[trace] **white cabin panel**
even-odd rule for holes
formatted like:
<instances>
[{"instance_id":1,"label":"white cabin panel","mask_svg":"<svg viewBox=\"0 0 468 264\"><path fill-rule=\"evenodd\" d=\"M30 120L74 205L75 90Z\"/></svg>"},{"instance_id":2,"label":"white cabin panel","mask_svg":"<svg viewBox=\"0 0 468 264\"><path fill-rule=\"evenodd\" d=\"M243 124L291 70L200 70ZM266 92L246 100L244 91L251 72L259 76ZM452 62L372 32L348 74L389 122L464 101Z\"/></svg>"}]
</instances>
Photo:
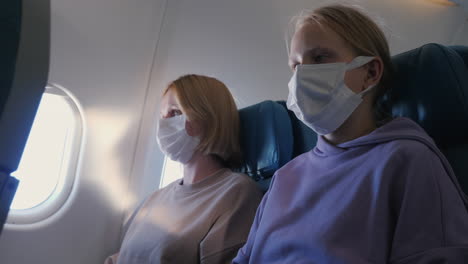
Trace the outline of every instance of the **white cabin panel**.
<instances>
[{"instance_id":1,"label":"white cabin panel","mask_svg":"<svg viewBox=\"0 0 468 264\"><path fill-rule=\"evenodd\" d=\"M118 249L123 215L127 204L135 199L128 191L131 172L133 167L137 141L154 52L165 6L165 1L149 0L133 1L129 0L51 0L51 60L49 82L63 87L73 94L82 107L84 118L84 141L75 183L71 195L63 207L55 214L41 222L30 225L6 225L0 239L0 263L5 264L36 263L102 263L105 257ZM41 177L41 175L31 175L31 177Z\"/></svg>"}]
</instances>

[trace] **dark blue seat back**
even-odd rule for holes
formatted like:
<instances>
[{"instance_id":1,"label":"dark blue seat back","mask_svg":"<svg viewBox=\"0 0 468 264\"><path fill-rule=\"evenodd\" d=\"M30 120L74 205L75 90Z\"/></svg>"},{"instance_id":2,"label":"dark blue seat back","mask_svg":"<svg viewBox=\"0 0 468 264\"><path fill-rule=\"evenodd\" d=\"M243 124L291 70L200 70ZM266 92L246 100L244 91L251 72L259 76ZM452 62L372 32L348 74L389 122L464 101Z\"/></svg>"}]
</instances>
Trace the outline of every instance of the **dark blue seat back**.
<instances>
[{"instance_id":1,"label":"dark blue seat back","mask_svg":"<svg viewBox=\"0 0 468 264\"><path fill-rule=\"evenodd\" d=\"M2 39L0 42L0 120L2 116L13 86L17 56L20 41L21 21L21 11L22 1L13 1L2 2L2 9L0 9L0 31L2 35ZM1 233L12 201L18 185L18 181L14 178L10 176L11 168L8 168L3 159L0 162L0 233ZM2 149L3 152L8 155L8 149ZM6 127L1 127L1 122L0 124L1 129L6 129Z\"/></svg>"},{"instance_id":2,"label":"dark blue seat back","mask_svg":"<svg viewBox=\"0 0 468 264\"><path fill-rule=\"evenodd\" d=\"M309 151L315 147L317 140L317 134L311 129L298 119L294 113L294 112L288 110L288 114L290 118L292 131L293 135L293 158L301 154ZM276 101L280 104L287 110L286 101Z\"/></svg>"},{"instance_id":3,"label":"dark blue seat back","mask_svg":"<svg viewBox=\"0 0 468 264\"><path fill-rule=\"evenodd\" d=\"M262 190L268 189L271 178L275 171L292 159L293 147L293 138L290 119L287 110L280 105L272 101L265 101L239 110L241 127L240 131L241 145L244 157L244 162L241 168L237 170L248 175L257 181Z\"/></svg>"},{"instance_id":4,"label":"dark blue seat back","mask_svg":"<svg viewBox=\"0 0 468 264\"><path fill-rule=\"evenodd\" d=\"M50 20L50 0L23 1L19 0L2 0L0 11L0 31L2 35L0 43L0 150L0 198L0 233L19 181L10 176L18 167L36 112L47 82L49 66ZM33 177L38 175L29 175Z\"/></svg>"},{"instance_id":5,"label":"dark blue seat back","mask_svg":"<svg viewBox=\"0 0 468 264\"><path fill-rule=\"evenodd\" d=\"M468 46L461 46L457 45L459 46L450 46L448 47L458 53L458 55L462 58L464 62L466 67L468 68Z\"/></svg>"},{"instance_id":6,"label":"dark blue seat back","mask_svg":"<svg viewBox=\"0 0 468 264\"><path fill-rule=\"evenodd\" d=\"M391 108L392 115L409 117L423 127L426 131L435 141L438 146L446 156L454 170L464 191L468 194L468 69L459 53L450 48L437 44L428 44L421 47L397 55L392 58L395 68L395 82L387 98L390 102L386 102ZM457 49L466 59L468 55L466 46Z\"/></svg>"}]
</instances>

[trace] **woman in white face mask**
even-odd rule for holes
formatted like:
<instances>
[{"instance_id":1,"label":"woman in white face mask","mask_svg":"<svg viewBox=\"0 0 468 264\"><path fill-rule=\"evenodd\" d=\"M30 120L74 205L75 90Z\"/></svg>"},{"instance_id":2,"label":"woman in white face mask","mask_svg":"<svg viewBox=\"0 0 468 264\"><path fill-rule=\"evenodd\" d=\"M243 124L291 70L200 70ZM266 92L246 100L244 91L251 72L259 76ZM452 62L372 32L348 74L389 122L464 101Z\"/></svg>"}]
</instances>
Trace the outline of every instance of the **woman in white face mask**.
<instances>
[{"instance_id":1,"label":"woman in white face mask","mask_svg":"<svg viewBox=\"0 0 468 264\"><path fill-rule=\"evenodd\" d=\"M230 263L237 251L245 242L257 207L262 195L253 181L246 175L232 172L229 168L240 164L239 130L239 115L233 99L227 87L217 79L198 75L186 75L172 82L163 94L157 131L157 140L162 152L170 158L183 164L184 168L183 178L152 194L132 216L119 253L108 258L105 264L114 263L131 264L148 263Z\"/></svg>"},{"instance_id":2,"label":"woman in white face mask","mask_svg":"<svg viewBox=\"0 0 468 264\"><path fill-rule=\"evenodd\" d=\"M316 148L294 159L276 172L269 190L260 205L246 244L239 252L233 263L395 263L468 263L468 209L467 201L448 163L429 136L414 122L405 118L398 118L384 122L377 121L374 103L389 86L391 75L391 63L388 46L383 33L371 19L356 8L339 5L324 6L312 12L306 12L298 17L291 43L289 61L293 74L289 84L289 94L287 106L305 124L319 134Z\"/></svg>"}]
</instances>

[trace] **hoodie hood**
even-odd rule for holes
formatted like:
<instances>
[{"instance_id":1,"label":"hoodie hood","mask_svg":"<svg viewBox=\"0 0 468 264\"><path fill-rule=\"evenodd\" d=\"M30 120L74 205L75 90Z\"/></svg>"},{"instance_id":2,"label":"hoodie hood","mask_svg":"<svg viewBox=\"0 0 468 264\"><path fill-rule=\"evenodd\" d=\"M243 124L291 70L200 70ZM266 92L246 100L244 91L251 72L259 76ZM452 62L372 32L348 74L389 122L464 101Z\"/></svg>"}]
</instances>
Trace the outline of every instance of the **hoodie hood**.
<instances>
[{"instance_id":1,"label":"hoodie hood","mask_svg":"<svg viewBox=\"0 0 468 264\"><path fill-rule=\"evenodd\" d=\"M412 140L417 141L427 146L433 153L439 157L447 173L463 199L468 210L468 199L467 197L461 188L449 162L438 148L432 138L415 122L407 118L399 117L376 129L369 134L347 142L336 145L337 146L331 144L320 135L317 141L317 144L313 151L318 155L323 156L331 156L345 152L350 149L381 144L395 140Z\"/></svg>"},{"instance_id":2,"label":"hoodie hood","mask_svg":"<svg viewBox=\"0 0 468 264\"><path fill-rule=\"evenodd\" d=\"M399 117L374 130L374 131L367 135L357 138L353 140L336 145L330 143L322 136L318 136L317 144L313 151L320 156L329 156L341 153L353 148L380 144L391 141L401 139L410 139L419 141L428 146L432 149L433 148L437 149L434 142L420 126L412 120L407 118Z\"/></svg>"},{"instance_id":3,"label":"hoodie hood","mask_svg":"<svg viewBox=\"0 0 468 264\"><path fill-rule=\"evenodd\" d=\"M350 141L339 144L338 147L343 148L350 148L362 146L382 143L399 139L411 139L420 141L427 145L431 145L435 146L435 144L431 137L416 123L410 119L402 117L398 117L378 128L369 134Z\"/></svg>"}]
</instances>

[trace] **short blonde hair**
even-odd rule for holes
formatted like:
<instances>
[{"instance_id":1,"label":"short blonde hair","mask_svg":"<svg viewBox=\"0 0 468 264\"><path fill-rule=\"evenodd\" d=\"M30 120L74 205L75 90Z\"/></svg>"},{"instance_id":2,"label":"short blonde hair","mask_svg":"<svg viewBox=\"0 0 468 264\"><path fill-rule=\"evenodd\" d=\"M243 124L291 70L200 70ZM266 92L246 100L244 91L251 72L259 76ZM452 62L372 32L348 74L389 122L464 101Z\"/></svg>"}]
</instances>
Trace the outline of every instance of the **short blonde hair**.
<instances>
[{"instance_id":1,"label":"short blonde hair","mask_svg":"<svg viewBox=\"0 0 468 264\"><path fill-rule=\"evenodd\" d=\"M350 47L356 56L377 56L381 58L383 62L383 72L382 77L379 83L379 88L376 95L376 99L380 98L387 90L391 88L391 80L393 73L393 68L388 43L384 33L372 19L357 7L336 4L321 7L312 11L304 11L299 15L293 18L294 26L294 32L298 31L304 24L315 23L320 25L324 24L340 36Z\"/></svg>"},{"instance_id":2,"label":"short blonde hair","mask_svg":"<svg viewBox=\"0 0 468 264\"><path fill-rule=\"evenodd\" d=\"M184 113L186 113L188 119L199 123L204 128L200 137L200 143L197 150L207 155L210 154L220 157L229 167L235 167L239 165L241 161L241 155L239 137L239 114L236 105L232 96L225 84L214 78L200 75L191 74L180 77L169 84L163 94L164 96L169 89L174 89L177 98Z\"/></svg>"}]
</instances>

